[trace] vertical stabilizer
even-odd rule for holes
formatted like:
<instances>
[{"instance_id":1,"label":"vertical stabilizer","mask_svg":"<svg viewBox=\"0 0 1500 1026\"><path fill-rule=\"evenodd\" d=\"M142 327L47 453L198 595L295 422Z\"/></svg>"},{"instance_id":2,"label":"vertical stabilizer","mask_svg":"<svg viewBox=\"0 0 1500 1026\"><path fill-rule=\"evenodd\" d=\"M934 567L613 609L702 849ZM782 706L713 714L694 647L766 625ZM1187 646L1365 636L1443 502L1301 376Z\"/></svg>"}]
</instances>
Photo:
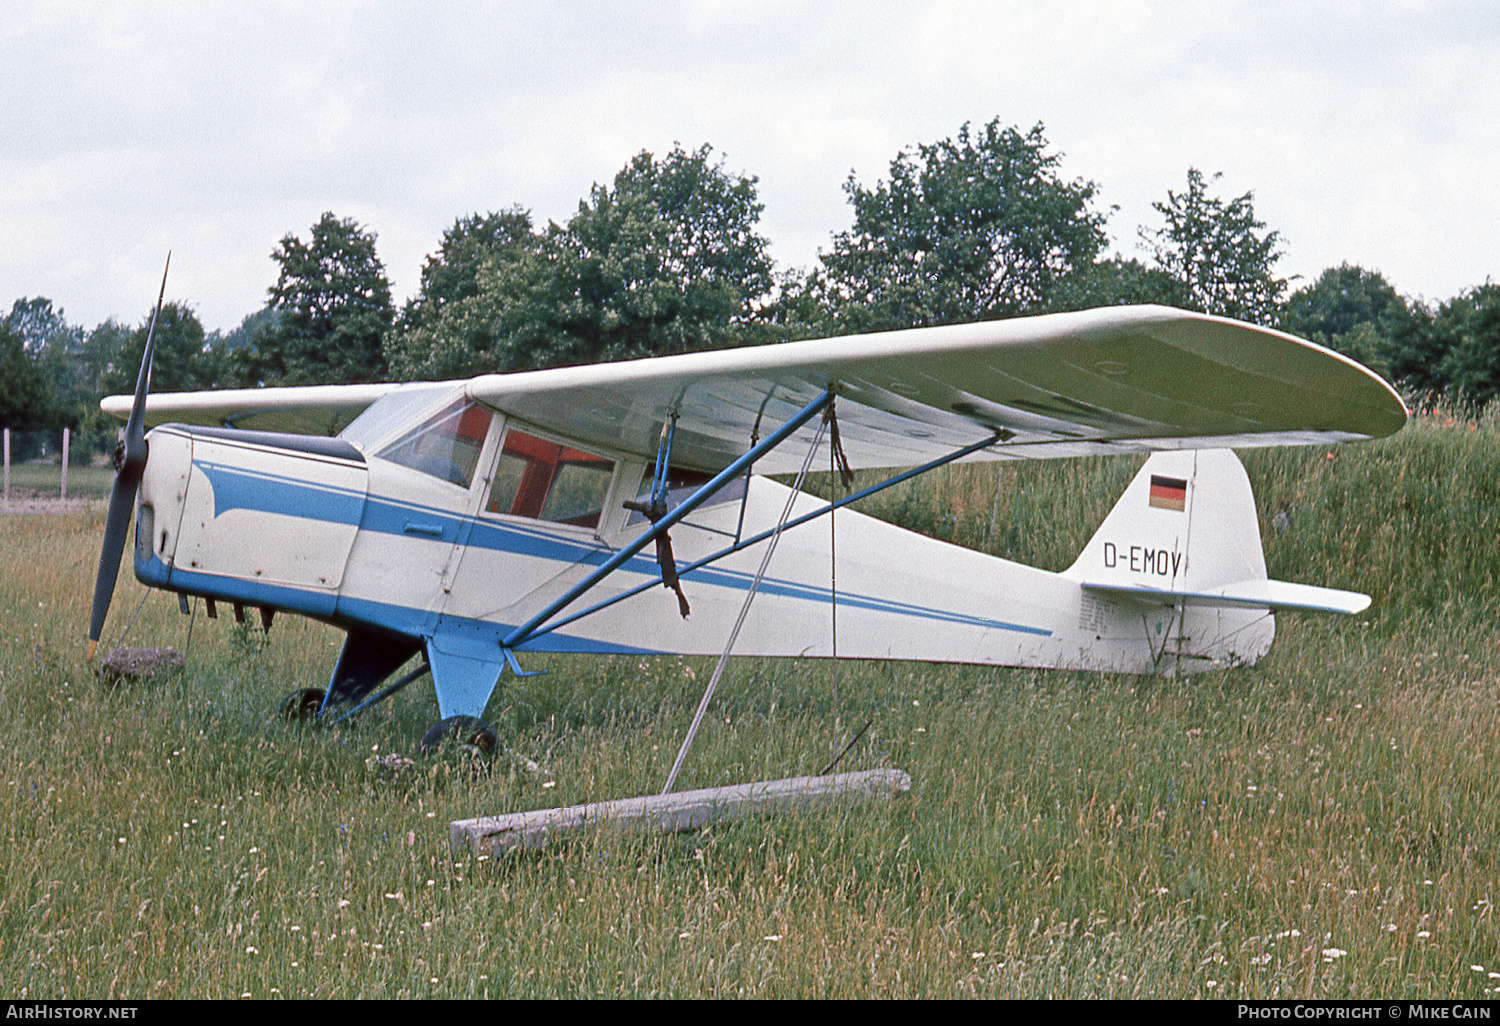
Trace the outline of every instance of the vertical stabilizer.
<instances>
[{"instance_id":1,"label":"vertical stabilizer","mask_svg":"<svg viewBox=\"0 0 1500 1026\"><path fill-rule=\"evenodd\" d=\"M1139 622L1158 672L1187 672L1219 666L1254 663L1270 649L1275 630L1269 602L1205 604L1196 598L1234 586L1240 593L1265 589L1266 571L1253 492L1241 462L1230 449L1156 453L1149 458L1071 568L1063 575L1084 585L1085 603L1099 604L1121 623Z\"/></svg>"},{"instance_id":2,"label":"vertical stabilizer","mask_svg":"<svg viewBox=\"0 0 1500 1026\"><path fill-rule=\"evenodd\" d=\"M1253 493L1242 464L1230 449L1153 453L1066 575L1090 583L1124 586L1144 586L1176 591L1200 591L1233 583L1267 578Z\"/></svg>"}]
</instances>

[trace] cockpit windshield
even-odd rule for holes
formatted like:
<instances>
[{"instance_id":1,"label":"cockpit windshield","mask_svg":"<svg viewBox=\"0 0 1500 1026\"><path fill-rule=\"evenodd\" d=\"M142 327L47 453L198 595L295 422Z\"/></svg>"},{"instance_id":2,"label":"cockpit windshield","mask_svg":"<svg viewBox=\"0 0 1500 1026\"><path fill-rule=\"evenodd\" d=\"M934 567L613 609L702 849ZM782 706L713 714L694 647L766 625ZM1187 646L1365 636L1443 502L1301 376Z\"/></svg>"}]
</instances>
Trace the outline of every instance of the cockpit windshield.
<instances>
[{"instance_id":1,"label":"cockpit windshield","mask_svg":"<svg viewBox=\"0 0 1500 1026\"><path fill-rule=\"evenodd\" d=\"M470 484L492 420L491 410L460 398L394 442L381 449L377 456L466 488Z\"/></svg>"},{"instance_id":2,"label":"cockpit windshield","mask_svg":"<svg viewBox=\"0 0 1500 1026\"><path fill-rule=\"evenodd\" d=\"M338 437L352 443L363 451L367 452L426 408L434 406L443 395L455 392L458 382L415 382L401 385L387 393L371 405L341 431Z\"/></svg>"}]
</instances>

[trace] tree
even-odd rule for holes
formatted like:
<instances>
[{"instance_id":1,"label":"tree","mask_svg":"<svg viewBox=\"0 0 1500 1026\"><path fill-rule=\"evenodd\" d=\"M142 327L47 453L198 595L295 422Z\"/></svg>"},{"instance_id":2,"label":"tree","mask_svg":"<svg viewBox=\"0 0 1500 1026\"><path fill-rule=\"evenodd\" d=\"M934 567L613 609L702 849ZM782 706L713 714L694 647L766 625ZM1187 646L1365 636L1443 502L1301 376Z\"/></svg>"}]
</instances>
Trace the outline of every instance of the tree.
<instances>
[{"instance_id":1,"label":"tree","mask_svg":"<svg viewBox=\"0 0 1500 1026\"><path fill-rule=\"evenodd\" d=\"M706 145L691 153L676 147L660 162L643 150L614 177L613 190L596 184L563 233L550 233L544 256L558 255L560 273L553 277L549 298L561 306L559 324L568 336L554 345L537 336L529 344L548 363L631 358L716 348L746 341L755 306L769 295L774 280L766 240L754 231L763 207L757 200L755 178L727 174Z\"/></svg>"},{"instance_id":2,"label":"tree","mask_svg":"<svg viewBox=\"0 0 1500 1026\"><path fill-rule=\"evenodd\" d=\"M1189 168L1187 191L1180 193L1168 192L1167 202L1153 203L1153 208L1166 220L1162 228L1141 230L1140 235L1152 253L1158 266L1184 284L1192 307L1204 312L1270 325L1277 323L1286 281L1275 276L1272 269L1281 256L1279 232L1270 231L1254 216L1252 192L1226 202L1208 195L1208 187L1201 172Z\"/></svg>"},{"instance_id":3,"label":"tree","mask_svg":"<svg viewBox=\"0 0 1500 1026\"><path fill-rule=\"evenodd\" d=\"M53 399L46 373L27 348L24 335L7 318L0 322L0 427L18 429L50 426L55 417Z\"/></svg>"},{"instance_id":4,"label":"tree","mask_svg":"<svg viewBox=\"0 0 1500 1026\"><path fill-rule=\"evenodd\" d=\"M43 379L40 386L28 382L31 371L22 372L14 354L4 358L11 367L10 378L0 379L0 391L15 387L17 395L31 395L23 402L13 399L12 410L24 405L32 410L31 425L41 427L76 426L81 408L97 397L85 391L78 368L78 358L85 338L82 329L68 324L62 310L43 297L17 299L3 322L8 334L18 340L26 361ZM45 394L40 406L33 392L39 386Z\"/></svg>"},{"instance_id":5,"label":"tree","mask_svg":"<svg viewBox=\"0 0 1500 1026\"><path fill-rule=\"evenodd\" d=\"M28 351L38 355L55 346L65 347L76 344L81 338L82 330L67 323L62 310L54 307L51 300L43 297L17 299L5 320L8 328L19 335Z\"/></svg>"},{"instance_id":6,"label":"tree","mask_svg":"<svg viewBox=\"0 0 1500 1026\"><path fill-rule=\"evenodd\" d=\"M1114 257L1079 268L1060 280L1049 293L1046 305L1048 312L1061 312L1117 305L1149 304L1182 307L1190 305L1190 298L1184 284L1162 270L1144 267L1138 260Z\"/></svg>"},{"instance_id":7,"label":"tree","mask_svg":"<svg viewBox=\"0 0 1500 1026\"><path fill-rule=\"evenodd\" d=\"M281 381L285 377L286 369L281 346L282 313L269 304L244 317L239 325L227 332L209 339L208 344L214 353L219 387L239 388L254 387Z\"/></svg>"},{"instance_id":8,"label":"tree","mask_svg":"<svg viewBox=\"0 0 1500 1026\"><path fill-rule=\"evenodd\" d=\"M517 206L503 211L481 215L477 213L457 219L452 227L445 231L438 251L427 258L423 266L419 296L409 302L402 318L409 323L429 323L448 305L479 294L481 272L493 262L517 258L521 253L535 249L537 238L533 230L530 212Z\"/></svg>"},{"instance_id":9,"label":"tree","mask_svg":"<svg viewBox=\"0 0 1500 1026\"><path fill-rule=\"evenodd\" d=\"M1500 285L1487 282L1442 304L1433 320L1431 329L1436 349L1443 353L1440 370L1460 397L1472 407L1480 408L1500 397Z\"/></svg>"},{"instance_id":10,"label":"tree","mask_svg":"<svg viewBox=\"0 0 1500 1026\"><path fill-rule=\"evenodd\" d=\"M263 340L275 334L279 328L281 319L279 312L271 306L267 305L245 316L237 326L225 334L216 330L211 337L210 345L226 354L262 344Z\"/></svg>"},{"instance_id":11,"label":"tree","mask_svg":"<svg viewBox=\"0 0 1500 1026\"><path fill-rule=\"evenodd\" d=\"M389 284L375 250L376 236L351 219L339 219L327 211L312 228L307 244L291 233L283 238L271 256L281 266L276 284L269 291L271 308L279 315L274 330L266 332L238 363L240 373L254 380L245 383L338 383L380 380L386 374L381 343L394 317Z\"/></svg>"},{"instance_id":12,"label":"tree","mask_svg":"<svg viewBox=\"0 0 1500 1026\"><path fill-rule=\"evenodd\" d=\"M408 303L395 329L387 337L384 347L388 368L399 378L459 376L493 370L504 342L495 333L500 330L493 296L484 294L484 276L501 264L512 263L535 251L541 239L532 229L530 213L517 206L507 210L460 218L444 234L439 250L428 258L423 267L420 294Z\"/></svg>"},{"instance_id":13,"label":"tree","mask_svg":"<svg viewBox=\"0 0 1500 1026\"><path fill-rule=\"evenodd\" d=\"M789 267L776 273L772 293L756 310L758 324L768 340L783 341L799 339L825 337L838 333L847 317L836 320L830 297L830 287L826 276L819 267L808 271Z\"/></svg>"},{"instance_id":14,"label":"tree","mask_svg":"<svg viewBox=\"0 0 1500 1026\"><path fill-rule=\"evenodd\" d=\"M1288 299L1281 317L1281 327L1360 361L1392 380L1412 379L1429 361L1421 346L1412 308L1380 274L1347 263L1325 270L1314 283L1298 290ZM1436 372L1436 362L1425 367L1425 371Z\"/></svg>"},{"instance_id":15,"label":"tree","mask_svg":"<svg viewBox=\"0 0 1500 1026\"><path fill-rule=\"evenodd\" d=\"M89 331L84 338L77 358L73 363L78 388L84 399L79 412L73 452L78 454L108 452L112 450L123 424L99 411L99 399L113 391L133 391L139 359L139 350L136 355L136 365L128 372L128 383L114 389L108 387L112 383L118 385L127 380L127 373L122 369L130 363L127 353L135 329L109 318Z\"/></svg>"},{"instance_id":16,"label":"tree","mask_svg":"<svg viewBox=\"0 0 1500 1026\"><path fill-rule=\"evenodd\" d=\"M1092 264L1105 245L1104 214L1088 209L1098 189L1092 181L1064 181L1058 174L1059 155L1049 153L1040 123L1023 134L1015 128L1002 128L997 118L973 135L966 123L956 137L898 154L890 165L890 178L866 190L851 177L844 188L854 209L854 227L835 237L832 251L823 257L823 283L834 320L840 330L876 330L1010 316L1043 308L1057 284L1076 270Z\"/></svg>"},{"instance_id":17,"label":"tree","mask_svg":"<svg viewBox=\"0 0 1500 1026\"><path fill-rule=\"evenodd\" d=\"M1340 336L1350 333L1360 324L1370 324L1385 336L1392 336L1410 320L1410 310L1406 302L1381 274L1345 263L1338 267L1325 269L1314 283L1298 290L1287 300L1281 325L1289 331L1325 345Z\"/></svg>"},{"instance_id":18,"label":"tree","mask_svg":"<svg viewBox=\"0 0 1500 1026\"><path fill-rule=\"evenodd\" d=\"M393 341L392 364L399 376L450 376L662 355L758 341L765 337L757 310L773 289L772 268L765 241L755 230L761 209L753 177L728 174L707 145L690 152L677 147L659 161L649 151L638 154L607 185L596 185L564 228L552 223L544 232L526 237L512 231L510 244L488 249L475 274L475 293L440 302L436 321L417 326Z\"/></svg>"},{"instance_id":19,"label":"tree","mask_svg":"<svg viewBox=\"0 0 1500 1026\"><path fill-rule=\"evenodd\" d=\"M126 375L121 369L129 363L126 355L134 329L111 318L98 325L88 333L84 341L78 364L78 372L84 388L94 401L109 393L109 383L123 381ZM133 376L128 387L133 389L134 380Z\"/></svg>"},{"instance_id":20,"label":"tree","mask_svg":"<svg viewBox=\"0 0 1500 1026\"><path fill-rule=\"evenodd\" d=\"M212 355L208 352L204 330L195 313L185 304L173 302L163 304L159 315L155 315L154 352L150 388L152 392L188 391L213 387L216 383ZM154 315L149 312L136 328L123 335L111 335L115 348L109 355L100 382L101 394L124 394L133 392Z\"/></svg>"}]
</instances>

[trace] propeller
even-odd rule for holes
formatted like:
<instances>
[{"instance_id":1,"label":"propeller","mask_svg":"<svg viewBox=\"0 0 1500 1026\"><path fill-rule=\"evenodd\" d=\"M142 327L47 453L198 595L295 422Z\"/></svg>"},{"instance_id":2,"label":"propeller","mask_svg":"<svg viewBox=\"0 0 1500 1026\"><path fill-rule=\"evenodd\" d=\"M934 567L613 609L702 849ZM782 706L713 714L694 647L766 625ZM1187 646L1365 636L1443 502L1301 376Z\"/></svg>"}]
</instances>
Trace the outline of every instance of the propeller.
<instances>
[{"instance_id":1,"label":"propeller","mask_svg":"<svg viewBox=\"0 0 1500 1026\"><path fill-rule=\"evenodd\" d=\"M154 349L154 331L162 306L170 260L169 251L157 305L153 313L134 395L133 403L121 443L116 449L115 460L117 472L112 487L96 580L88 638L87 660L93 661L112 598L138 487L147 461L148 451L144 428L145 409Z\"/></svg>"}]
</instances>

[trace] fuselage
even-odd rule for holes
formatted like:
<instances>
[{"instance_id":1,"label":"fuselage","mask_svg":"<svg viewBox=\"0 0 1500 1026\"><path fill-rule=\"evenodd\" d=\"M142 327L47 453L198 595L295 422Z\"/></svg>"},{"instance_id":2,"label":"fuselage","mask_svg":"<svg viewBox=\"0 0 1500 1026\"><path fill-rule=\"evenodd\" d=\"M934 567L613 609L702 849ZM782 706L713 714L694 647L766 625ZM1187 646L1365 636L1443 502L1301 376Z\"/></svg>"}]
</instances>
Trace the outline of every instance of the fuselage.
<instances>
[{"instance_id":1,"label":"fuselage","mask_svg":"<svg viewBox=\"0 0 1500 1026\"><path fill-rule=\"evenodd\" d=\"M374 630L484 660L499 660L501 640L651 525L622 503L643 497L651 467L627 454L580 449L483 408L451 416L468 443L436 451L398 430L382 444L168 425L155 429L139 499L135 572L144 583L192 596L307 615L341 627ZM941 542L846 509L785 532L733 650L741 655L871 658L1144 672L1255 661L1269 645L1274 629L1265 613L1142 607L1085 590L1076 575L1051 573ZM762 560L764 541L681 575L692 616L682 618L675 594L654 586L516 645L516 651L711 654L720 653ZM786 510L790 488L754 475L724 490L671 531L677 566L684 567L775 526ZM648 548L560 613L558 620L659 579L661 570ZM821 500L798 494L791 516L816 509ZM677 501L701 476L682 471Z\"/></svg>"}]
</instances>

